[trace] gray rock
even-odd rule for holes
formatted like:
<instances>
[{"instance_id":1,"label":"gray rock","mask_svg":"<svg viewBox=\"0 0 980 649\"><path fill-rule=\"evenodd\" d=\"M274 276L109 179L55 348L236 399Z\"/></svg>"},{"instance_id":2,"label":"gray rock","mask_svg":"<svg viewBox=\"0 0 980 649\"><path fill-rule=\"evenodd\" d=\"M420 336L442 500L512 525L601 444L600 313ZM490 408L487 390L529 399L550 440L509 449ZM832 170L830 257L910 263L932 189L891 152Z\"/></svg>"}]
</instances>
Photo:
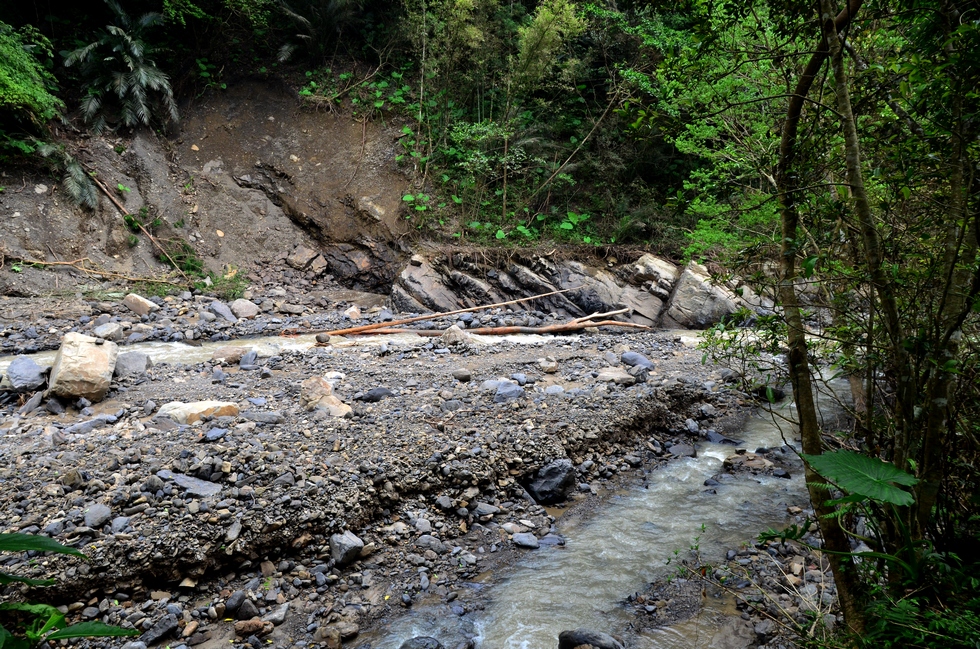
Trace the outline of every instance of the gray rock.
<instances>
[{"instance_id":1,"label":"gray rock","mask_svg":"<svg viewBox=\"0 0 980 649\"><path fill-rule=\"evenodd\" d=\"M359 400L370 403L378 402L387 397L395 395L392 391L383 387L376 387L366 392L360 396Z\"/></svg>"},{"instance_id":2,"label":"gray rock","mask_svg":"<svg viewBox=\"0 0 980 649\"><path fill-rule=\"evenodd\" d=\"M259 612L258 608L254 602L246 598L241 604L236 614L236 620L247 620L252 618L258 616Z\"/></svg>"},{"instance_id":3,"label":"gray rock","mask_svg":"<svg viewBox=\"0 0 980 649\"><path fill-rule=\"evenodd\" d=\"M47 380L46 375L47 369L40 366L31 358L24 356L17 356L10 364L7 369L6 376L13 389L18 392L26 392L36 390L44 386Z\"/></svg>"},{"instance_id":4,"label":"gray rock","mask_svg":"<svg viewBox=\"0 0 980 649\"><path fill-rule=\"evenodd\" d=\"M692 445L686 444L674 444L669 450L671 454L677 457L697 457L696 449Z\"/></svg>"},{"instance_id":5,"label":"gray rock","mask_svg":"<svg viewBox=\"0 0 980 649\"><path fill-rule=\"evenodd\" d=\"M330 541L331 555L335 562L339 566L344 566L356 559L359 553L364 546L363 541L349 530L341 534L335 534L331 536Z\"/></svg>"},{"instance_id":6,"label":"gray rock","mask_svg":"<svg viewBox=\"0 0 980 649\"><path fill-rule=\"evenodd\" d=\"M222 318L231 323L236 323L237 319L229 307L219 300L215 300L208 305L209 310L217 316Z\"/></svg>"},{"instance_id":7,"label":"gray rock","mask_svg":"<svg viewBox=\"0 0 980 649\"><path fill-rule=\"evenodd\" d=\"M289 608L289 603L284 603L260 618L264 621L271 622L276 626L280 625L285 621Z\"/></svg>"},{"instance_id":8,"label":"gray rock","mask_svg":"<svg viewBox=\"0 0 980 649\"><path fill-rule=\"evenodd\" d=\"M514 543L516 546L530 549L536 549L540 547L539 541L535 535L531 533L524 532L514 534L512 538Z\"/></svg>"},{"instance_id":9,"label":"gray rock","mask_svg":"<svg viewBox=\"0 0 980 649\"><path fill-rule=\"evenodd\" d=\"M540 504L550 504L564 501L571 490L575 487L576 481L575 471L571 461L565 457L553 461L539 469L533 476L527 485L527 492Z\"/></svg>"},{"instance_id":10,"label":"gray rock","mask_svg":"<svg viewBox=\"0 0 980 649\"><path fill-rule=\"evenodd\" d=\"M443 495L437 498L435 502L437 506L441 509L445 511L449 511L453 509L453 500L447 496Z\"/></svg>"},{"instance_id":11,"label":"gray rock","mask_svg":"<svg viewBox=\"0 0 980 649\"><path fill-rule=\"evenodd\" d=\"M480 517L495 514L499 512L499 508L489 504L485 503L478 503L475 508L473 512L475 516Z\"/></svg>"},{"instance_id":12,"label":"gray rock","mask_svg":"<svg viewBox=\"0 0 980 649\"><path fill-rule=\"evenodd\" d=\"M105 523L109 521L112 516L112 511L107 505L100 503L96 503L89 506L86 510L84 516L84 521L86 526L95 529L100 529Z\"/></svg>"},{"instance_id":13,"label":"gray rock","mask_svg":"<svg viewBox=\"0 0 980 649\"><path fill-rule=\"evenodd\" d=\"M462 369L457 369L452 372L452 376L458 381L463 382L469 382L472 378L472 374L470 370L460 368Z\"/></svg>"},{"instance_id":14,"label":"gray rock","mask_svg":"<svg viewBox=\"0 0 980 649\"><path fill-rule=\"evenodd\" d=\"M715 634L708 645L708 649L746 649L756 643L757 637L752 622L738 618L734 618L725 623Z\"/></svg>"},{"instance_id":15,"label":"gray rock","mask_svg":"<svg viewBox=\"0 0 980 649\"><path fill-rule=\"evenodd\" d=\"M415 545L421 548L429 549L439 554L443 554L448 551L448 546L431 535L422 535L415 541Z\"/></svg>"},{"instance_id":16,"label":"gray rock","mask_svg":"<svg viewBox=\"0 0 980 649\"><path fill-rule=\"evenodd\" d=\"M181 487L187 490L188 494L203 497L208 497L218 494L221 490L221 486L212 482L196 478L182 474L175 474L168 470L162 470L157 473L157 477L166 480L171 480Z\"/></svg>"},{"instance_id":17,"label":"gray rock","mask_svg":"<svg viewBox=\"0 0 980 649\"><path fill-rule=\"evenodd\" d=\"M524 395L524 389L515 383L504 381L498 384L496 390L493 401L496 403L506 403L514 401L520 398Z\"/></svg>"},{"instance_id":18,"label":"gray rock","mask_svg":"<svg viewBox=\"0 0 980 649\"><path fill-rule=\"evenodd\" d=\"M120 533L124 532L129 525L130 517L120 516L119 517L113 518L111 522L111 528L113 533Z\"/></svg>"},{"instance_id":19,"label":"gray rock","mask_svg":"<svg viewBox=\"0 0 980 649\"><path fill-rule=\"evenodd\" d=\"M92 333L96 337L112 341L120 341L124 336L124 329L120 324L113 322L108 322L93 328Z\"/></svg>"},{"instance_id":20,"label":"gray rock","mask_svg":"<svg viewBox=\"0 0 980 649\"><path fill-rule=\"evenodd\" d=\"M178 628L179 624L176 615L172 614L167 614L161 618L158 622L141 636L141 641L149 645L154 644L173 634Z\"/></svg>"},{"instance_id":21,"label":"gray rock","mask_svg":"<svg viewBox=\"0 0 980 649\"><path fill-rule=\"evenodd\" d=\"M694 419L689 418L685 420L685 426L690 433L696 433L700 430L699 425Z\"/></svg>"},{"instance_id":22,"label":"gray rock","mask_svg":"<svg viewBox=\"0 0 980 649\"><path fill-rule=\"evenodd\" d=\"M621 357L622 363L628 366L639 366L648 369L653 369L655 364L642 354L630 351L631 352L624 352Z\"/></svg>"},{"instance_id":23,"label":"gray rock","mask_svg":"<svg viewBox=\"0 0 980 649\"><path fill-rule=\"evenodd\" d=\"M582 628L563 631L559 634L559 640L558 649L572 649L584 645L589 645L596 649L624 649L623 644L610 635L600 632Z\"/></svg>"},{"instance_id":24,"label":"gray rock","mask_svg":"<svg viewBox=\"0 0 980 649\"><path fill-rule=\"evenodd\" d=\"M718 444L739 445L743 443L743 441L730 438L723 435L713 430L709 430L706 434L707 440L712 443Z\"/></svg>"},{"instance_id":25,"label":"gray rock","mask_svg":"<svg viewBox=\"0 0 980 649\"><path fill-rule=\"evenodd\" d=\"M231 303L230 308L231 312L238 318L249 319L256 317L260 311L259 307L251 301L244 299L237 299Z\"/></svg>"},{"instance_id":26,"label":"gray rock","mask_svg":"<svg viewBox=\"0 0 980 649\"><path fill-rule=\"evenodd\" d=\"M246 599L246 593L242 590L235 590L228 598L225 603L226 612L233 614L237 612Z\"/></svg>"},{"instance_id":27,"label":"gray rock","mask_svg":"<svg viewBox=\"0 0 980 649\"><path fill-rule=\"evenodd\" d=\"M94 401L100 401L109 389L118 353L117 344L109 342L97 345L97 339L74 332L68 332L64 337L52 368L49 386L49 395L69 399L84 397Z\"/></svg>"},{"instance_id":28,"label":"gray rock","mask_svg":"<svg viewBox=\"0 0 980 649\"><path fill-rule=\"evenodd\" d=\"M123 378L129 376L137 376L145 373L147 369L152 366L152 362L149 356L145 353L133 351L122 353L117 356L114 374L115 378Z\"/></svg>"},{"instance_id":29,"label":"gray rock","mask_svg":"<svg viewBox=\"0 0 980 649\"><path fill-rule=\"evenodd\" d=\"M443 645L435 638L424 636L417 636L405 641L400 645L399 649L445 649Z\"/></svg>"},{"instance_id":30,"label":"gray rock","mask_svg":"<svg viewBox=\"0 0 980 649\"><path fill-rule=\"evenodd\" d=\"M245 411L242 415L242 417L250 421L267 424L276 424L281 423L284 419L282 413L275 411Z\"/></svg>"}]
</instances>

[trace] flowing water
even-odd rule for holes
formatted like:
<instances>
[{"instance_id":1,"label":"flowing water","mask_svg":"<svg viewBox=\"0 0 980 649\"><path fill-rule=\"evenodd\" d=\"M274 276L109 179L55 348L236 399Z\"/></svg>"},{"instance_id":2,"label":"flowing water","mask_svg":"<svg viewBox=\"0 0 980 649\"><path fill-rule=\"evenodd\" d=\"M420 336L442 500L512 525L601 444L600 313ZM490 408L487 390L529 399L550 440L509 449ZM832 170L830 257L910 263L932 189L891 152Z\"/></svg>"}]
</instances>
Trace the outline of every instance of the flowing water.
<instances>
[{"instance_id":1,"label":"flowing water","mask_svg":"<svg viewBox=\"0 0 980 649\"><path fill-rule=\"evenodd\" d=\"M717 494L709 493L703 482L720 471L723 460L734 452L733 446L703 443L696 458L678 459L651 473L644 486L638 486L613 494L595 515L559 525L567 544L563 547L545 547L527 552L525 558L486 589L486 609L459 617L443 604L413 611L366 638L361 648L397 649L403 641L418 634L437 638L448 648L471 636L479 649L550 649L557 646L557 636L563 630L584 627L614 633L623 631L634 617L622 603L628 595L676 569L666 564L678 552L685 557L696 542L704 556L716 561L728 550L754 538L761 530L788 524L787 506L805 506L808 502L802 476L794 475L791 479L746 475L715 487ZM792 403L782 404L773 412L764 411L749 420L739 436L743 441L737 448L779 447L796 438L795 426L784 419L792 410ZM695 619L637 638L630 646L639 649L680 649L706 645L715 631L701 619ZM831 399L822 399L825 413L833 410Z\"/></svg>"}]
</instances>

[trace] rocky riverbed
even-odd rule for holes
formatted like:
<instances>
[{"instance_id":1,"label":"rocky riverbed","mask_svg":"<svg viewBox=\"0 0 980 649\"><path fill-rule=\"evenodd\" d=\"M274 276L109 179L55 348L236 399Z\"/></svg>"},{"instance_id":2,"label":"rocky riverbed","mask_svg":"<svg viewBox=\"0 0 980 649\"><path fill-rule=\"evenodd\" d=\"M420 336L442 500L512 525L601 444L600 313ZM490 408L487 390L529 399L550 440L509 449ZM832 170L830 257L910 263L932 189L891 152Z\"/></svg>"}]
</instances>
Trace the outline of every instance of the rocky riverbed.
<instances>
[{"instance_id":1,"label":"rocky riverbed","mask_svg":"<svg viewBox=\"0 0 980 649\"><path fill-rule=\"evenodd\" d=\"M381 338L353 345L343 339L305 350L259 344L212 352L207 360L182 362L179 347L166 361L151 363L130 351L143 340L174 340L174 346L345 324L388 320L395 316L368 295L294 293L275 285L248 293L248 305L188 294L140 302L109 299L41 302L5 300L3 327L3 349L10 354L54 348L69 330L118 343L128 370L114 377L105 399L96 403L7 390L2 398L2 530L45 534L84 551L89 559L25 555L6 559L5 569L26 576L54 576L59 585L28 594L65 606L73 619L97 619L141 630L140 643L196 646L239 645L338 646L380 617L394 615L420 601L443 600L460 616L482 603L472 584L480 575L542 545L562 543L546 503L590 498L618 480L636 478L671 458L693 453L696 439L735 431L749 405L725 381L731 374L706 365L681 332L588 331L568 337L487 340L465 336L467 326L513 322L541 324L557 321L549 313L503 309L422 323L421 327L463 331L443 338ZM216 409L171 404L221 403ZM119 642L91 640L80 646L115 645Z\"/></svg>"}]
</instances>

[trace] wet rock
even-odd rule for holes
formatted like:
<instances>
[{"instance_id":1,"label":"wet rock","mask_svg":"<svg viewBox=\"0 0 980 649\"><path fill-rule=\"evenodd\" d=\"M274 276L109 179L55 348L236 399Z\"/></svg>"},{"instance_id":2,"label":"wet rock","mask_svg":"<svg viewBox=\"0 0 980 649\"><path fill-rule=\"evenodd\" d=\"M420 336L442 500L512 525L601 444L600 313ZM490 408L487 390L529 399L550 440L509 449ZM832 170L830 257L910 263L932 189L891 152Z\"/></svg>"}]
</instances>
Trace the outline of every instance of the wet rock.
<instances>
[{"instance_id":1,"label":"wet rock","mask_svg":"<svg viewBox=\"0 0 980 649\"><path fill-rule=\"evenodd\" d=\"M118 355L114 370L114 376L117 378L124 378L130 376L137 376L143 374L152 366L152 362L150 358L147 354L140 352L126 352Z\"/></svg>"},{"instance_id":2,"label":"wet rock","mask_svg":"<svg viewBox=\"0 0 980 649\"><path fill-rule=\"evenodd\" d=\"M47 380L47 368L42 368L32 359L26 356L18 356L9 365L6 372L7 381L16 392L27 392L36 390L44 386Z\"/></svg>"},{"instance_id":3,"label":"wet rock","mask_svg":"<svg viewBox=\"0 0 980 649\"><path fill-rule=\"evenodd\" d=\"M697 457L696 449L691 444L674 444L669 449L670 453L676 457Z\"/></svg>"},{"instance_id":4,"label":"wet rock","mask_svg":"<svg viewBox=\"0 0 980 649\"><path fill-rule=\"evenodd\" d=\"M234 364L238 363L246 352L246 348L241 346L224 346L215 350L212 355L211 360L216 363L223 364Z\"/></svg>"},{"instance_id":5,"label":"wet rock","mask_svg":"<svg viewBox=\"0 0 980 649\"><path fill-rule=\"evenodd\" d=\"M738 445L744 443L740 440L736 440L725 436L713 430L710 430L706 432L706 437L709 442L717 444Z\"/></svg>"},{"instance_id":6,"label":"wet rock","mask_svg":"<svg viewBox=\"0 0 980 649\"><path fill-rule=\"evenodd\" d=\"M407 640L400 645L398 649L445 649L443 645L436 639L428 636L417 636Z\"/></svg>"},{"instance_id":7,"label":"wet rock","mask_svg":"<svg viewBox=\"0 0 980 649\"><path fill-rule=\"evenodd\" d=\"M540 547L537 537L531 533L524 532L520 533L515 533L512 538L513 541L516 546L529 549L536 549Z\"/></svg>"},{"instance_id":8,"label":"wet rock","mask_svg":"<svg viewBox=\"0 0 980 649\"><path fill-rule=\"evenodd\" d=\"M160 309L158 305L145 298L134 293L130 293L123 299L122 304L138 315L144 316Z\"/></svg>"},{"instance_id":9,"label":"wet rock","mask_svg":"<svg viewBox=\"0 0 980 649\"><path fill-rule=\"evenodd\" d=\"M49 395L71 399L83 397L93 401L100 401L109 389L118 353L118 346L110 341L98 345L95 338L74 332L69 332L65 336L55 359L49 384Z\"/></svg>"},{"instance_id":10,"label":"wet rock","mask_svg":"<svg viewBox=\"0 0 980 649\"><path fill-rule=\"evenodd\" d=\"M341 534L335 534L331 536L330 541L331 555L337 565L343 566L355 560L360 552L364 547L364 542L352 532L348 530Z\"/></svg>"},{"instance_id":11,"label":"wet rock","mask_svg":"<svg viewBox=\"0 0 980 649\"><path fill-rule=\"evenodd\" d=\"M192 424L201 420L204 416L221 417L227 416L236 417L239 413L239 408L236 403L215 401L200 401L191 403L173 402L165 404L159 408L157 416L167 416L182 424Z\"/></svg>"},{"instance_id":12,"label":"wet rock","mask_svg":"<svg viewBox=\"0 0 980 649\"><path fill-rule=\"evenodd\" d=\"M550 504L564 501L569 493L574 487L576 483L576 475L571 460L564 458L553 461L539 469L529 481L526 488L529 494L540 504Z\"/></svg>"},{"instance_id":13,"label":"wet rock","mask_svg":"<svg viewBox=\"0 0 980 649\"><path fill-rule=\"evenodd\" d=\"M757 639L752 622L736 618L728 621L720 628L712 638L708 646L709 649L745 649L755 644Z\"/></svg>"},{"instance_id":14,"label":"wet rock","mask_svg":"<svg viewBox=\"0 0 980 649\"><path fill-rule=\"evenodd\" d=\"M233 301L230 306L230 310L234 316L240 319L251 319L256 317L260 312L259 306L248 300L239 298Z\"/></svg>"},{"instance_id":15,"label":"wet rock","mask_svg":"<svg viewBox=\"0 0 980 649\"><path fill-rule=\"evenodd\" d=\"M562 631L559 635L558 649L572 649L586 645L598 649L624 649L624 645L614 637L605 633L582 628L577 629Z\"/></svg>"},{"instance_id":16,"label":"wet rock","mask_svg":"<svg viewBox=\"0 0 980 649\"><path fill-rule=\"evenodd\" d=\"M654 363L648 358L642 354L630 351L628 352L624 352L621 356L622 363L631 367L641 367L647 369L654 369Z\"/></svg>"}]
</instances>

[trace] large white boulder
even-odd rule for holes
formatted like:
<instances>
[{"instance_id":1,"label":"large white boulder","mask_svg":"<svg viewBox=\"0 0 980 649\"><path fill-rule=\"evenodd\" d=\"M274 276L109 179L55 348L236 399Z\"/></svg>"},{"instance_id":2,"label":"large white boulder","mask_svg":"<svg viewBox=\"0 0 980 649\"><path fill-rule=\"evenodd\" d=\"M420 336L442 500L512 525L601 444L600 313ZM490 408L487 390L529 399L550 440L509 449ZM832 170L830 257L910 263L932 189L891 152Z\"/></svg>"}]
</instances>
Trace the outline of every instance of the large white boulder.
<instances>
[{"instance_id":1,"label":"large white boulder","mask_svg":"<svg viewBox=\"0 0 980 649\"><path fill-rule=\"evenodd\" d=\"M713 283L707 268L691 261L681 272L662 321L663 326L691 329L703 329L717 323L725 316L734 313L743 303L736 294L724 286Z\"/></svg>"},{"instance_id":2,"label":"large white boulder","mask_svg":"<svg viewBox=\"0 0 980 649\"><path fill-rule=\"evenodd\" d=\"M170 417L180 424L192 424L200 420L205 416L219 417L224 416L237 416L239 412L239 406L233 402L205 401L187 403L179 402L170 402L160 407L157 414Z\"/></svg>"},{"instance_id":3,"label":"large white boulder","mask_svg":"<svg viewBox=\"0 0 980 649\"><path fill-rule=\"evenodd\" d=\"M98 339L75 332L70 332L65 335L53 365L49 385L49 394L68 399L83 397L94 402L101 401L109 390L118 354L118 348L115 343L106 341L98 344Z\"/></svg>"}]
</instances>

